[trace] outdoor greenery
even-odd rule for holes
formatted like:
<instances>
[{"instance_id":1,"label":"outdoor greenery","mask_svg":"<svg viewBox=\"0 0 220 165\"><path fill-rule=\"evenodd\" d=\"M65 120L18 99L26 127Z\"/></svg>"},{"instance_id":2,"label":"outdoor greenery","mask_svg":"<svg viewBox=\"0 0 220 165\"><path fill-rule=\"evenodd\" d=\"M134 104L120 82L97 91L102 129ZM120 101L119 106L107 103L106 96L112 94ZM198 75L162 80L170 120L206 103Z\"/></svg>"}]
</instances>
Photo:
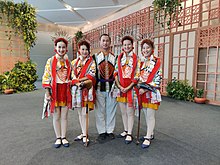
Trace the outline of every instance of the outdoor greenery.
<instances>
[{"instance_id":1,"label":"outdoor greenery","mask_svg":"<svg viewBox=\"0 0 220 165\"><path fill-rule=\"evenodd\" d=\"M3 75L0 75L1 90L3 90L11 88L15 90L17 92L22 92L33 91L35 88L34 82L36 81L38 77L36 73L36 64L31 61L26 61L28 62L18 62L16 63L14 68L10 71L5 72Z\"/></svg>"},{"instance_id":2,"label":"outdoor greenery","mask_svg":"<svg viewBox=\"0 0 220 165\"><path fill-rule=\"evenodd\" d=\"M164 21L161 22L161 19L164 20L168 19L167 23L168 29L170 29L171 21L174 21L179 8L179 6L181 10L182 9L181 2L180 0L155 0L153 1L154 11L154 15L155 19L159 25L160 23L162 27L164 26L162 22ZM162 15L163 17L160 16Z\"/></svg>"},{"instance_id":3,"label":"outdoor greenery","mask_svg":"<svg viewBox=\"0 0 220 165\"><path fill-rule=\"evenodd\" d=\"M194 99L194 88L191 86L189 84L187 80L177 80L175 77L170 83L169 81L166 88L167 94L167 96L180 100L191 101L195 100Z\"/></svg>"},{"instance_id":4,"label":"outdoor greenery","mask_svg":"<svg viewBox=\"0 0 220 165\"><path fill-rule=\"evenodd\" d=\"M82 31L78 31L75 33L76 43L77 43L83 38L83 34Z\"/></svg>"},{"instance_id":5,"label":"outdoor greenery","mask_svg":"<svg viewBox=\"0 0 220 165\"><path fill-rule=\"evenodd\" d=\"M15 30L15 34L21 35L24 41L26 49L29 50L30 50L31 47L35 45L37 28L36 13L36 12L35 8L34 8L26 2L17 3L11 2L13 1L0 0L0 22L2 23L5 18L7 19L6 23L8 27L10 27ZM5 31L8 36L8 39L11 40L11 31Z\"/></svg>"},{"instance_id":6,"label":"outdoor greenery","mask_svg":"<svg viewBox=\"0 0 220 165\"><path fill-rule=\"evenodd\" d=\"M3 89L3 84L5 77L4 75L0 75L0 93L2 93Z\"/></svg>"},{"instance_id":7,"label":"outdoor greenery","mask_svg":"<svg viewBox=\"0 0 220 165\"><path fill-rule=\"evenodd\" d=\"M203 98L204 93L204 89L198 89L197 92L196 97L201 98Z\"/></svg>"}]
</instances>

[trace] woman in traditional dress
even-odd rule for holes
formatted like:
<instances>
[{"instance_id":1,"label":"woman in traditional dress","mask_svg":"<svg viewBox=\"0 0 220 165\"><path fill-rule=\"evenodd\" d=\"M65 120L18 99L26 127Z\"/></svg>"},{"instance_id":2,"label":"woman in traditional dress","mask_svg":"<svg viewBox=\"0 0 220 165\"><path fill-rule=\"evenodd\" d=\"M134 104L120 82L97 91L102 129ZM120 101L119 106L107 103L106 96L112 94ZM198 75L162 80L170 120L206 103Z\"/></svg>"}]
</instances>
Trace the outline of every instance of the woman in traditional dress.
<instances>
[{"instance_id":1,"label":"woman in traditional dress","mask_svg":"<svg viewBox=\"0 0 220 165\"><path fill-rule=\"evenodd\" d=\"M122 53L118 56L118 58L115 69L114 75L116 84L120 91L119 95L117 97L118 104L121 111L124 129L124 132L123 132L116 137L125 137L125 143L127 144L131 143L133 139L132 136L132 132L134 121L134 103L136 100L134 87L137 83L139 78L140 65L140 61L139 61L137 56L133 51L133 38L129 36L126 36L122 38L122 45L123 49Z\"/></svg>"},{"instance_id":2,"label":"woman in traditional dress","mask_svg":"<svg viewBox=\"0 0 220 165\"><path fill-rule=\"evenodd\" d=\"M140 76L139 82L140 90L139 88L140 99L141 105L144 112L147 126L147 131L146 136L142 137L143 142L141 146L143 147L141 148L148 148L150 145L150 141L154 138L155 118L155 114L156 110L158 110L161 100L161 95L159 90L160 88L161 79L162 73L160 67L161 63L159 58L153 55L154 51L154 44L151 40L147 39L146 39L141 42L141 46L142 58Z\"/></svg>"},{"instance_id":3,"label":"woman in traditional dress","mask_svg":"<svg viewBox=\"0 0 220 165\"><path fill-rule=\"evenodd\" d=\"M83 40L83 41L79 42L78 46L79 50L78 53L79 54L78 58L72 61L72 86L73 84L72 91L72 104L73 108L77 109L82 133L73 140L77 141L81 139L84 144L88 144L89 143L88 134L88 110L93 110L94 109L95 97L94 84L95 86L96 81L95 77L96 69L95 63L93 59L90 55L90 45L87 41ZM87 110L86 108L88 104L88 108Z\"/></svg>"},{"instance_id":4,"label":"woman in traditional dress","mask_svg":"<svg viewBox=\"0 0 220 165\"><path fill-rule=\"evenodd\" d=\"M66 53L67 52L67 48L68 42L65 38L59 38L54 41L55 47L55 55L48 59L46 64L44 73L42 79L42 84L45 89L46 89L45 100L49 101L51 104L49 111L45 112L46 117L51 114L49 113L53 114L53 125L56 136L56 140L54 144L54 148L58 148L62 145L65 147L69 147L69 143L66 138L67 122L68 109L72 108L71 107L71 93L69 83L71 76L71 64Z\"/></svg>"}]
</instances>

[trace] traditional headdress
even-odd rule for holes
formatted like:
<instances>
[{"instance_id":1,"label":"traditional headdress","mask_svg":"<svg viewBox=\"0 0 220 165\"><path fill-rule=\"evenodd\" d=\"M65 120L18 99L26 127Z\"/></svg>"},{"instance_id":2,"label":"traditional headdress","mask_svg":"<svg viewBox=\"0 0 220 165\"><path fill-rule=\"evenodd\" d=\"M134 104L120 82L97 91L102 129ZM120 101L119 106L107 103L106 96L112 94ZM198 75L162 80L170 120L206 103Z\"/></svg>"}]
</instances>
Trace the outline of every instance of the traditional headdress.
<instances>
[{"instance_id":1,"label":"traditional headdress","mask_svg":"<svg viewBox=\"0 0 220 165\"><path fill-rule=\"evenodd\" d=\"M52 41L54 41L55 46L58 42L63 41L66 45L67 46L68 46L68 42L70 42L72 38L67 32L62 30L58 30L54 35L55 36L51 36Z\"/></svg>"}]
</instances>

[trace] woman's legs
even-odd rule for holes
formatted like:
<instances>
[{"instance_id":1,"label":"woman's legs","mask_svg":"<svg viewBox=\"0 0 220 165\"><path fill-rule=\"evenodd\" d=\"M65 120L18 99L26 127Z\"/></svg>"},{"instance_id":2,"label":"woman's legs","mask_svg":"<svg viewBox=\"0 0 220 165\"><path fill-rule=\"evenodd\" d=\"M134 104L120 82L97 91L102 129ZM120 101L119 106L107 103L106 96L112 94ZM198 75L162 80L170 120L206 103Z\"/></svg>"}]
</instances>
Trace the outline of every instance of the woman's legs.
<instances>
[{"instance_id":1,"label":"woman's legs","mask_svg":"<svg viewBox=\"0 0 220 165\"><path fill-rule=\"evenodd\" d=\"M132 135L132 133L134 122L134 111L133 107L129 107L127 103L127 110L126 108L128 123L127 122L128 126L127 124L128 131L128 135ZM131 136L127 136L125 140L130 141L132 140L132 137Z\"/></svg>"},{"instance_id":2,"label":"woman's legs","mask_svg":"<svg viewBox=\"0 0 220 165\"><path fill-rule=\"evenodd\" d=\"M145 116L147 128L147 133L145 137L146 138L143 143L142 146L143 148L147 148L150 144L150 141L151 137L153 134L155 126L155 110L150 108L145 108L143 109Z\"/></svg>"},{"instance_id":3,"label":"woman's legs","mask_svg":"<svg viewBox=\"0 0 220 165\"><path fill-rule=\"evenodd\" d=\"M61 135L62 139L64 137L66 137L67 126L68 122L67 119L68 113L68 109L65 107L63 107L61 111Z\"/></svg>"},{"instance_id":4,"label":"woman's legs","mask_svg":"<svg viewBox=\"0 0 220 165\"><path fill-rule=\"evenodd\" d=\"M150 108L144 108L143 111L144 109L145 119L146 119L147 131L146 138L149 138L150 139L153 134L155 126L155 110L154 110Z\"/></svg>"},{"instance_id":5,"label":"woman's legs","mask_svg":"<svg viewBox=\"0 0 220 165\"><path fill-rule=\"evenodd\" d=\"M118 102L119 107L121 111L122 119L125 132L126 131L128 131L128 119L126 110L127 106L126 108L126 103Z\"/></svg>"},{"instance_id":6,"label":"woman's legs","mask_svg":"<svg viewBox=\"0 0 220 165\"><path fill-rule=\"evenodd\" d=\"M127 137L126 138L125 140L128 141L132 141L132 137L131 136L126 136L127 135L127 134L130 135L132 134L132 132L134 121L134 110L133 108L128 106L128 103L122 103L120 102L118 103L121 110L122 118L125 132L126 131L128 132L126 133L126 132L121 133L121 136L125 136Z\"/></svg>"},{"instance_id":7,"label":"woman's legs","mask_svg":"<svg viewBox=\"0 0 220 165\"><path fill-rule=\"evenodd\" d=\"M127 110L128 124L128 134L132 134L133 127L134 121L134 111L133 107L128 107L127 105L127 109L126 112Z\"/></svg>"},{"instance_id":8,"label":"woman's legs","mask_svg":"<svg viewBox=\"0 0 220 165\"><path fill-rule=\"evenodd\" d=\"M56 107L54 112L53 115L53 125L57 140L56 141L54 145L56 149L57 148L60 147L61 143L61 132L60 117L61 111L60 107Z\"/></svg>"},{"instance_id":9,"label":"woman's legs","mask_svg":"<svg viewBox=\"0 0 220 165\"><path fill-rule=\"evenodd\" d=\"M62 143L64 147L69 147L69 143L66 138L67 125L68 123L67 119L68 113L68 109L67 107L63 107L61 111L61 133Z\"/></svg>"},{"instance_id":10,"label":"woman's legs","mask_svg":"<svg viewBox=\"0 0 220 165\"><path fill-rule=\"evenodd\" d=\"M77 108L79 117L79 120L81 128L82 134L76 137L75 140L78 141L76 140L81 140L83 137L83 142L86 142L86 137L85 139L86 135L87 131L86 133L87 129L86 131L86 107L81 107L83 108Z\"/></svg>"},{"instance_id":11,"label":"woman's legs","mask_svg":"<svg viewBox=\"0 0 220 165\"><path fill-rule=\"evenodd\" d=\"M60 122L61 116L61 107L56 107L54 112L53 115L53 125L55 133L57 138L60 138L61 136L61 126Z\"/></svg>"}]
</instances>

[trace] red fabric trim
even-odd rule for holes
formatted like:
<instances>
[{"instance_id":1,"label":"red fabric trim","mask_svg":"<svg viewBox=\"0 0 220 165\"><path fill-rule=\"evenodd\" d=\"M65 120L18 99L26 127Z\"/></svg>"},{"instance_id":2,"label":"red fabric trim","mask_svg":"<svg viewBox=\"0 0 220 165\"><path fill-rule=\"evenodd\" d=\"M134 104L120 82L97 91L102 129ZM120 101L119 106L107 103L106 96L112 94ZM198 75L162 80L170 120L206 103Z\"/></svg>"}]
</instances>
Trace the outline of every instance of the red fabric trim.
<instances>
[{"instance_id":1,"label":"red fabric trim","mask_svg":"<svg viewBox=\"0 0 220 165\"><path fill-rule=\"evenodd\" d=\"M59 103L61 102L66 104L67 106L67 84L65 83L63 84L57 84L57 95L56 102Z\"/></svg>"},{"instance_id":2,"label":"red fabric trim","mask_svg":"<svg viewBox=\"0 0 220 165\"><path fill-rule=\"evenodd\" d=\"M52 94L51 109L51 113L55 112L54 111L56 99L56 86L57 88L56 83L56 70L57 60L56 56L53 56L51 60L52 60L51 72L52 80L51 84L52 90Z\"/></svg>"},{"instance_id":3,"label":"red fabric trim","mask_svg":"<svg viewBox=\"0 0 220 165\"><path fill-rule=\"evenodd\" d=\"M134 82L133 83L137 84L138 82L138 80L134 79L130 81Z\"/></svg>"},{"instance_id":4,"label":"red fabric trim","mask_svg":"<svg viewBox=\"0 0 220 165\"><path fill-rule=\"evenodd\" d=\"M88 67L92 61L94 59L91 57L91 55L89 59L83 67L79 76L79 78L81 78L85 77L86 72Z\"/></svg>"},{"instance_id":5,"label":"red fabric trim","mask_svg":"<svg viewBox=\"0 0 220 165\"><path fill-rule=\"evenodd\" d=\"M119 55L118 60L118 75L120 76L118 76L120 83L121 86L124 87L124 88L129 86L132 82L133 81L135 81L134 77L136 66L137 68L137 56L134 52L133 55L133 70L131 75L131 79L127 79L126 83L125 81L126 80L122 78L122 70L121 63L121 59L123 55L123 52ZM131 105L132 105L133 102L132 97L132 90L130 90L127 92L127 96L128 104Z\"/></svg>"},{"instance_id":6,"label":"red fabric trim","mask_svg":"<svg viewBox=\"0 0 220 165\"><path fill-rule=\"evenodd\" d=\"M92 76L88 74L86 77L92 81L93 86L95 86L96 82L96 79Z\"/></svg>"},{"instance_id":7,"label":"red fabric trim","mask_svg":"<svg viewBox=\"0 0 220 165\"><path fill-rule=\"evenodd\" d=\"M50 106L51 113L53 113L55 108L55 106L57 95L57 91L56 76L56 72L57 60L56 56L53 56L52 58L51 71L52 81L51 83L52 95L51 108ZM72 107L72 100L70 84L69 82L67 85L67 107L70 108ZM70 63L68 59L66 59L67 71L67 77L68 81L70 78L71 71L70 64Z\"/></svg>"},{"instance_id":8,"label":"red fabric trim","mask_svg":"<svg viewBox=\"0 0 220 165\"><path fill-rule=\"evenodd\" d=\"M45 88L51 88L51 85L49 84L42 84L42 87Z\"/></svg>"},{"instance_id":9,"label":"red fabric trim","mask_svg":"<svg viewBox=\"0 0 220 165\"><path fill-rule=\"evenodd\" d=\"M72 85L78 84L76 83L79 83L79 80L75 79L73 81L72 79L72 83L71 81Z\"/></svg>"},{"instance_id":10,"label":"red fabric trim","mask_svg":"<svg viewBox=\"0 0 220 165\"><path fill-rule=\"evenodd\" d=\"M159 69L160 67L161 61L160 63L160 58L157 58L156 64L155 65L152 71L148 77L147 81L146 82L147 84L151 82L152 82L152 81L155 76L155 75Z\"/></svg>"},{"instance_id":11,"label":"red fabric trim","mask_svg":"<svg viewBox=\"0 0 220 165\"><path fill-rule=\"evenodd\" d=\"M71 85L69 82L67 85L67 106L70 110L72 107L72 100L71 89ZM70 63L68 59L66 59L67 69L67 79L70 80L71 74L71 68Z\"/></svg>"},{"instance_id":12,"label":"red fabric trim","mask_svg":"<svg viewBox=\"0 0 220 165\"><path fill-rule=\"evenodd\" d=\"M74 74L77 76L77 66L80 59L81 58L78 58L75 64Z\"/></svg>"}]
</instances>

